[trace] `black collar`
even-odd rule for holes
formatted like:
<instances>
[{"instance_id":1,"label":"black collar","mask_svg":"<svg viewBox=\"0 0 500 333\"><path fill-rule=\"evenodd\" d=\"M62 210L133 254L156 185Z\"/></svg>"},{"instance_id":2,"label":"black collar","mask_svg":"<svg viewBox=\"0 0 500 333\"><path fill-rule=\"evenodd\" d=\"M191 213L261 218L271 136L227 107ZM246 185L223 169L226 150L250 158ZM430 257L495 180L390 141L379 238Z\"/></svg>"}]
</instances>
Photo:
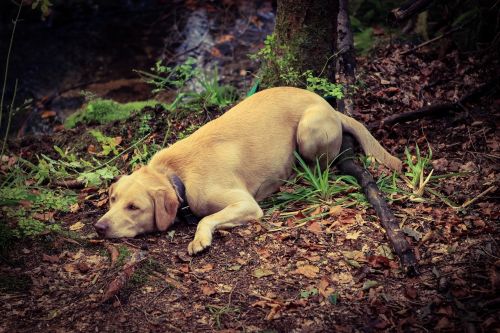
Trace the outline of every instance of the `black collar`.
<instances>
[{"instance_id":1,"label":"black collar","mask_svg":"<svg viewBox=\"0 0 500 333\"><path fill-rule=\"evenodd\" d=\"M194 215L190 209L187 199L185 186L181 179L175 174L170 178L171 183L175 190L180 204L177 213L176 217L182 221L191 224L196 224L201 220L196 216Z\"/></svg>"}]
</instances>

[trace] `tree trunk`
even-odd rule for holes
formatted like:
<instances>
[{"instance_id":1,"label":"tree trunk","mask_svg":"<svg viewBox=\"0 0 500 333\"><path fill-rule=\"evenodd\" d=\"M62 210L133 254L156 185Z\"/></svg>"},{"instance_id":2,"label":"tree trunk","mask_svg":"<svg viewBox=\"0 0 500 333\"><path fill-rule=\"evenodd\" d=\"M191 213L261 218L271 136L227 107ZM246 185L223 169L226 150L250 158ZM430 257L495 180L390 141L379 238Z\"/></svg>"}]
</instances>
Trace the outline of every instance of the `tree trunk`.
<instances>
[{"instance_id":1,"label":"tree trunk","mask_svg":"<svg viewBox=\"0 0 500 333\"><path fill-rule=\"evenodd\" d=\"M313 0L309 1L297 0L277 0L277 16L275 30L275 38L271 50L273 54L267 61L263 69L261 85L267 87L288 85L303 87L305 81L302 76L307 70L311 70L314 75L333 79L335 75L335 62L332 58L336 47L338 0Z\"/></svg>"}]
</instances>

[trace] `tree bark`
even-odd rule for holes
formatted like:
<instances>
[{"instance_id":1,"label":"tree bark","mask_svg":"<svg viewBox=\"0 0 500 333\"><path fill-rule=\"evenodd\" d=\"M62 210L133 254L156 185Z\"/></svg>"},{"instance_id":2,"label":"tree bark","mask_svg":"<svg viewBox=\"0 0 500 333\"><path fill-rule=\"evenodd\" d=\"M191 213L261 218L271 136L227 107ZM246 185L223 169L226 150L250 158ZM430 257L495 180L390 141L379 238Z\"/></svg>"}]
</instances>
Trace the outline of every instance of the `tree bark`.
<instances>
[{"instance_id":1,"label":"tree bark","mask_svg":"<svg viewBox=\"0 0 500 333\"><path fill-rule=\"evenodd\" d=\"M307 70L312 70L315 76L334 77L335 73L335 62L331 59L335 51L338 4L338 0L313 0L309 1L297 0L277 0L277 14L275 30L275 44L272 63L267 66L270 70L263 72L261 83L263 87L287 85L304 86L303 81L299 78L294 82L283 78L283 69L291 71L300 76Z\"/></svg>"}]
</instances>

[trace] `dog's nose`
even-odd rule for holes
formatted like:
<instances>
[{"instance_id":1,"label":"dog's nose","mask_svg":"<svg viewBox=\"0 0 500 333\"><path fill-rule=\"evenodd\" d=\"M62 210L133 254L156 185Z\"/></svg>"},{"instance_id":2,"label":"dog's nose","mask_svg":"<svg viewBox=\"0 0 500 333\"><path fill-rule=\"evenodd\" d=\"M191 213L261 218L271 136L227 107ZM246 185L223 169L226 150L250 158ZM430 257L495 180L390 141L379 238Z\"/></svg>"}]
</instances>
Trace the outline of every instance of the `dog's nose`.
<instances>
[{"instance_id":1,"label":"dog's nose","mask_svg":"<svg viewBox=\"0 0 500 333\"><path fill-rule=\"evenodd\" d=\"M96 231L100 237L105 237L106 233L108 229L109 225L106 220L99 220L94 226Z\"/></svg>"}]
</instances>

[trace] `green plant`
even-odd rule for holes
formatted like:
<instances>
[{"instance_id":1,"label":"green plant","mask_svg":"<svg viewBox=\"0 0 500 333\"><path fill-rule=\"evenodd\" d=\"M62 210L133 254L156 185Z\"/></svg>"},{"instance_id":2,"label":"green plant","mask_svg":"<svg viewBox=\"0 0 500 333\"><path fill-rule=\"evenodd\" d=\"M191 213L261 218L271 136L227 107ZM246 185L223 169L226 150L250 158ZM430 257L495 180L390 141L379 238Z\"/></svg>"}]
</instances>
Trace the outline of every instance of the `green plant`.
<instances>
[{"instance_id":1,"label":"green plant","mask_svg":"<svg viewBox=\"0 0 500 333\"><path fill-rule=\"evenodd\" d=\"M147 145L142 143L142 147L137 147L135 148L132 156L129 163L130 165L132 170L134 170L138 165L142 165L146 164L149 160L155 153L161 149L161 146L160 146L156 144L151 144Z\"/></svg>"},{"instance_id":2,"label":"green plant","mask_svg":"<svg viewBox=\"0 0 500 333\"><path fill-rule=\"evenodd\" d=\"M195 66L197 60L189 56L184 63L171 67L163 65L161 60L158 60L155 64L155 66L151 68L151 72L149 72L138 70L133 70L136 72L142 77L145 82L155 86L153 93L171 89L171 88L178 89L184 88L187 82L200 74L200 71Z\"/></svg>"},{"instance_id":3,"label":"green plant","mask_svg":"<svg viewBox=\"0 0 500 333\"><path fill-rule=\"evenodd\" d=\"M429 153L427 156L423 156L420 151L418 145L416 145L416 153L415 158L412 157L407 147L405 149L406 163L408 166L408 171L404 173L401 177L406 183L407 186L412 190L413 194L420 198L423 195L425 188L432 176L434 170L432 168L426 176L425 171L429 166L432 159L432 150L429 145Z\"/></svg>"},{"instance_id":4,"label":"green plant","mask_svg":"<svg viewBox=\"0 0 500 333\"><path fill-rule=\"evenodd\" d=\"M121 245L117 247L118 253L118 257L116 263L117 266L122 266L128 258L130 258L132 254L130 250L126 246L122 245Z\"/></svg>"},{"instance_id":5,"label":"green plant","mask_svg":"<svg viewBox=\"0 0 500 333\"><path fill-rule=\"evenodd\" d=\"M110 100L103 99L97 98L99 99L92 100L87 103L85 107L69 116L65 121L64 124L66 128L72 128L81 123L84 124L104 124L129 118L134 111L138 111L145 107L149 106L152 107L160 103L154 100L133 102L123 104Z\"/></svg>"},{"instance_id":6,"label":"green plant","mask_svg":"<svg viewBox=\"0 0 500 333\"><path fill-rule=\"evenodd\" d=\"M261 76L264 81L271 80L270 86L282 85L295 86L303 86L302 76L297 67L297 60L289 45L278 45L275 33L266 36L263 48L259 50L256 54L250 55L250 59L260 61L261 65Z\"/></svg>"},{"instance_id":7,"label":"green plant","mask_svg":"<svg viewBox=\"0 0 500 333\"><path fill-rule=\"evenodd\" d=\"M306 89L317 93L326 98L333 97L337 99L341 99L344 97L342 85L333 83L324 78L321 78L313 75L312 71L307 71L303 74L306 78Z\"/></svg>"},{"instance_id":8,"label":"green plant","mask_svg":"<svg viewBox=\"0 0 500 333\"><path fill-rule=\"evenodd\" d=\"M166 106L166 110L173 111L178 110L177 115L181 115L185 111L208 110L212 108L222 109L235 102L238 97L236 91L233 87L226 85L221 85L217 69L215 68L211 73L202 71L195 67L196 60L192 58L188 58L184 63L173 67L163 66L159 60L152 69L152 73L141 71L137 71L146 83L152 84L155 88L152 92L159 92L165 90L175 90L177 94L173 102ZM190 81L201 89L199 92L188 89L187 84Z\"/></svg>"},{"instance_id":9,"label":"green plant","mask_svg":"<svg viewBox=\"0 0 500 333\"><path fill-rule=\"evenodd\" d=\"M240 312L240 309L237 307L233 307L230 305L221 306L215 305L207 305L206 307L213 317L218 330L222 328L222 324L221 320L223 315Z\"/></svg>"},{"instance_id":10,"label":"green plant","mask_svg":"<svg viewBox=\"0 0 500 333\"><path fill-rule=\"evenodd\" d=\"M263 48L259 50L256 54L250 55L251 59L260 61L262 66L261 75L263 79L266 77L278 77L280 85L299 86L303 86L309 90L317 93L325 97L343 98L342 85L333 83L321 77L322 73L317 76L310 70L301 73L297 68L297 60L294 56L290 46L284 45L278 45L275 35L271 34L266 37Z\"/></svg>"},{"instance_id":11,"label":"green plant","mask_svg":"<svg viewBox=\"0 0 500 333\"><path fill-rule=\"evenodd\" d=\"M146 113L140 117L140 124L138 130L138 136L141 137L151 133L152 129L150 125L149 124L152 119L152 115L150 113Z\"/></svg>"},{"instance_id":12,"label":"green plant","mask_svg":"<svg viewBox=\"0 0 500 333\"><path fill-rule=\"evenodd\" d=\"M211 107L216 107L220 109L227 107L236 101L238 97L236 90L232 87L227 85L222 85L218 82L220 81L217 68L215 68L212 74L202 73L198 80L199 83L203 89L201 93L192 95L193 101L197 104L201 104L205 110Z\"/></svg>"},{"instance_id":13,"label":"green plant","mask_svg":"<svg viewBox=\"0 0 500 333\"><path fill-rule=\"evenodd\" d=\"M108 156L111 152L115 155L119 154L118 153L117 147L121 142L121 138L108 137L106 136L101 132L97 130L90 130L89 133L100 143L102 147L102 151L100 154L103 156Z\"/></svg>"}]
</instances>

